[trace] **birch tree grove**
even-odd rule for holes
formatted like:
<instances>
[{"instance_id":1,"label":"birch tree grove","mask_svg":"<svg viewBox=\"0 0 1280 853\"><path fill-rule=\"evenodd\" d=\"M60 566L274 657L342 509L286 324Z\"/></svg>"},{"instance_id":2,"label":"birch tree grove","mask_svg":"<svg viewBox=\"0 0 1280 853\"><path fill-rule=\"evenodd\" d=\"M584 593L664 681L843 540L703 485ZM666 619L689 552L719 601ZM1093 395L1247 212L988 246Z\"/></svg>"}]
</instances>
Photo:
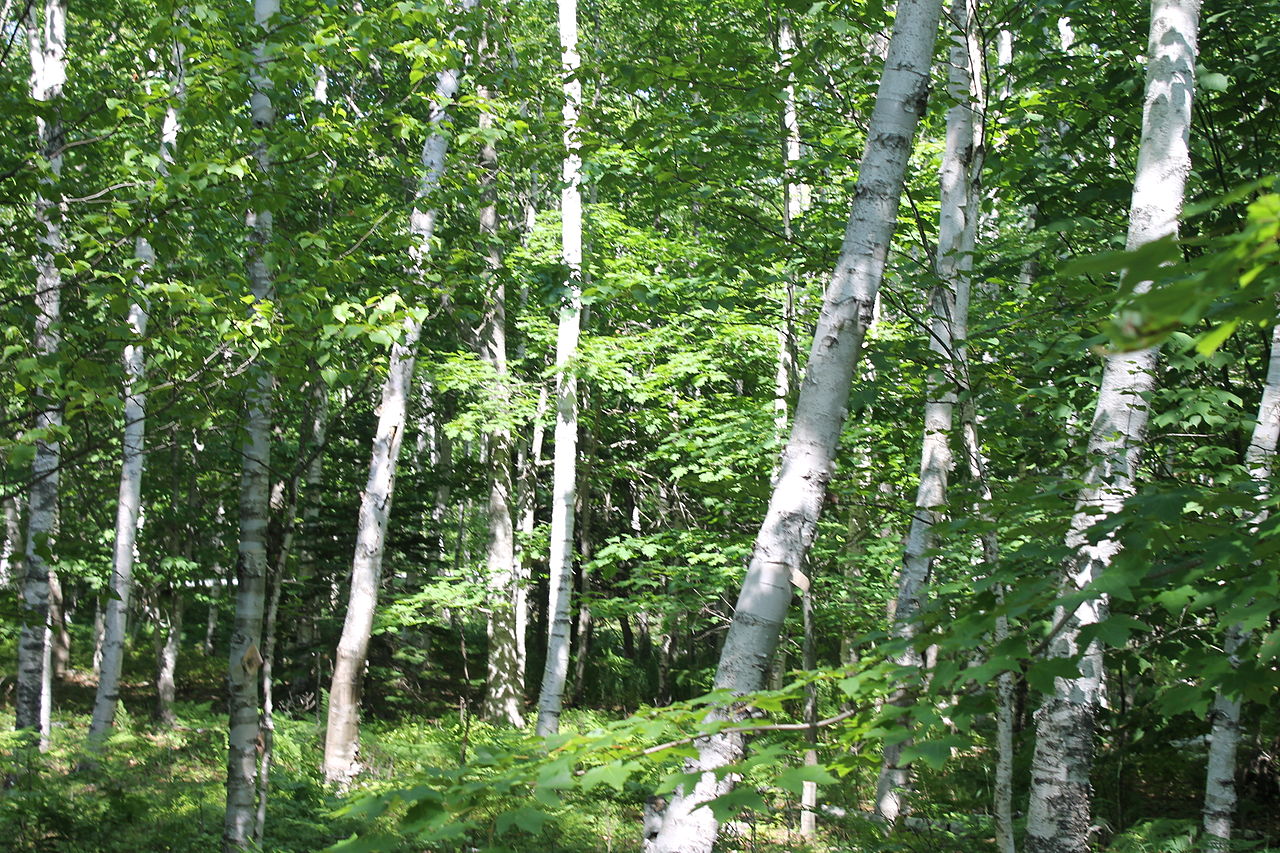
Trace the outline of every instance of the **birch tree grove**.
<instances>
[{"instance_id":1,"label":"birch tree grove","mask_svg":"<svg viewBox=\"0 0 1280 853\"><path fill-rule=\"evenodd\" d=\"M781 466L753 552L716 673L715 686L739 694L759 689L764 683L790 601L792 580L803 573L805 555L812 543L833 466L853 374L872 315L895 220L916 125L926 105L932 51L942 4L927 0L899 4L859 176L859 187L835 271L826 293ZM738 760L744 747L740 734L708 737L687 770L702 774L697 785L674 796L653 848L660 853L709 853L717 835L717 822L705 802L728 791L732 777L717 777L715 769Z\"/></svg>"},{"instance_id":2,"label":"birch tree grove","mask_svg":"<svg viewBox=\"0 0 1280 853\"><path fill-rule=\"evenodd\" d=\"M0 394L0 652L0 707L12 736L0 739L0 848L36 851L485 851L1127 853L1280 849L1280 602L1277 598L1280 248L1280 0L1219 0L1200 25L1200 0L1048 4L928 0L874 3L604 0L310 3L0 0Z\"/></svg>"},{"instance_id":3,"label":"birch tree grove","mask_svg":"<svg viewBox=\"0 0 1280 853\"><path fill-rule=\"evenodd\" d=\"M1030 853L1064 853L1089 849L1091 826L1090 780L1096 718L1105 687L1102 650L1096 641L1080 646L1081 630L1107 618L1107 596L1101 593L1070 610L1057 608L1049 655L1064 658L1080 654L1080 676L1056 678L1054 691L1036 713L1036 738L1025 849ZM1200 5L1199 0L1153 0L1142 128L1126 246L1131 251L1177 232L1190 165L1189 143ZM1088 445L1089 467L1066 541L1073 554L1067 566L1065 584L1071 590L1083 590L1102 576L1120 549L1120 542L1110 535L1095 543L1087 533L1096 523L1118 512L1135 490L1149 413L1147 400L1156 383L1157 348L1107 355ZM1137 293L1150 288L1149 281L1135 285Z\"/></svg>"}]
</instances>

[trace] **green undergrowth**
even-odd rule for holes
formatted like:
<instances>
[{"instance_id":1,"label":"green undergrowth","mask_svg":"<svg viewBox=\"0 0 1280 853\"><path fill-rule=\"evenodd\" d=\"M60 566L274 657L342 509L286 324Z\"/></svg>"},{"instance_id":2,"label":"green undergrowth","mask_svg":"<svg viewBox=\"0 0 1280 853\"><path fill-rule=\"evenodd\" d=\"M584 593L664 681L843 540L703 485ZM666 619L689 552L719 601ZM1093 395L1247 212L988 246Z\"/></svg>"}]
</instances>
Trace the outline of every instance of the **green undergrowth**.
<instances>
[{"instance_id":1,"label":"green undergrowth","mask_svg":"<svg viewBox=\"0 0 1280 853\"><path fill-rule=\"evenodd\" d=\"M277 717L267 825L263 851L394 851L398 853L533 853L639 853L644 800L672 783L671 764L629 757L616 767L609 754L634 748L636 719L588 711L568 711L562 719L562 739L548 753L541 739L453 713L434 719L373 720L365 725L359 755L364 770L355 789L343 797L325 786L320 774L323 729L316 718ZM134 853L138 851L214 851L221 847L226 755L225 717L212 703L178 703L178 725L165 729L126 708L104 752L94 757L85 755L86 713L57 716L50 748L44 755L26 747L10 729L13 718L0 720L0 769L8 786L0 796L0 849L57 853ZM799 834L798 782L802 778L793 741L758 736L732 800L718 805L725 825L716 849L721 853L979 853L996 849L987 806L990 794L981 753L957 753L940 774L921 769L911 824L892 833L866 816L879 758L873 748L824 754L824 762L838 771L823 781L818 833L809 839ZM1110 838L1105 850L1115 853L1177 853L1202 850L1193 820L1138 821ZM1240 841L1230 850L1275 851L1258 842ZM658 741L666 737L657 717L645 730Z\"/></svg>"}]
</instances>

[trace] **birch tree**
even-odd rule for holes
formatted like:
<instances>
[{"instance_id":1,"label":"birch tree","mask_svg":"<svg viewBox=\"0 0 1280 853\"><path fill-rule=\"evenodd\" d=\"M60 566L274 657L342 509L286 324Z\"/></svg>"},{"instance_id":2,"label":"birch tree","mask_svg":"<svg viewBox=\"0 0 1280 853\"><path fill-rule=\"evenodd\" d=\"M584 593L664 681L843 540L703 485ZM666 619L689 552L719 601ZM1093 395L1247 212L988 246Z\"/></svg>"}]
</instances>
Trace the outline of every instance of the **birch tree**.
<instances>
[{"instance_id":1,"label":"birch tree","mask_svg":"<svg viewBox=\"0 0 1280 853\"><path fill-rule=\"evenodd\" d=\"M500 420L489 429L485 437L489 468L489 491L486 509L487 634L486 692L482 709L485 717L499 724L524 727L522 642L519 633L522 620L516 610L522 597L518 588L515 536L515 484L513 476L514 447L511 426ZM510 401L510 376L507 353L506 289L502 273L502 244L498 226L497 187L498 154L491 133L494 126L494 93L486 79L476 87L481 109L477 122L485 140L479 156L481 207L478 220L485 270L485 299L478 344L480 358L490 369L493 380L493 391L499 400ZM497 47L488 23L481 32L477 53L486 76L497 69Z\"/></svg>"},{"instance_id":2,"label":"birch tree","mask_svg":"<svg viewBox=\"0 0 1280 853\"><path fill-rule=\"evenodd\" d=\"M138 295L129 307L128 324L134 340L124 348L124 430L110 589L105 611L99 679L88 737L90 746L100 745L113 725L118 705L120 676L125 651L125 633L133 582L132 578L141 508L141 495L145 455L146 394L141 386L145 377L144 339L148 317L144 294L148 274L156 262L155 252L146 236L140 235L135 240L134 256L138 266L133 285ZM183 47L176 41L173 51L172 92L164 114L160 138L161 174L167 173L167 164L172 163L179 128L177 106L183 91ZM176 659L176 639L174 635L171 643L174 647L166 657Z\"/></svg>"},{"instance_id":3,"label":"birch tree","mask_svg":"<svg viewBox=\"0 0 1280 853\"><path fill-rule=\"evenodd\" d=\"M979 202L974 188L981 165L979 128L975 120L969 29L970 0L951 0L947 16L954 29L948 56L948 95L952 103L947 113L945 146L940 173L940 221L935 263L937 281L930 295L929 347L938 365L930 372L925 410L919 484L901 569L891 634L904 645L895 660L904 672L922 672L925 661L914 643L919 630L919 613L931 574L937 536L933 526L943 519L949 472L955 467L951 449L953 423L967 334L970 280ZM877 785L876 812L890 822L898 820L910 785L910 769L900 759L911 739L886 743ZM911 692L905 685L897 690L893 702L906 709L912 702Z\"/></svg>"},{"instance_id":4,"label":"birch tree","mask_svg":"<svg viewBox=\"0 0 1280 853\"><path fill-rule=\"evenodd\" d=\"M386 378L383 382L368 477L361 496L347 610L337 650L329 698L325 744L324 771L327 781L344 786L358 771L359 717L360 693L380 584L383 554L416 357L416 349L425 313L415 305L406 319L400 339L393 344ZM412 242L409 252L410 274L421 292L427 287L427 265L438 214L433 197L443 175L448 147L448 107L458 92L460 70L448 67L438 73L429 119L431 130L423 144L420 159L421 172L408 224ZM471 9L477 0L463 0L462 9Z\"/></svg>"},{"instance_id":5,"label":"birch tree","mask_svg":"<svg viewBox=\"0 0 1280 853\"><path fill-rule=\"evenodd\" d=\"M260 732L258 675L263 661L261 648L268 565L267 544L274 374L259 356L249 368L241 449L242 463L239 491L239 533L237 550L235 611L229 651L230 722L223 848L229 853L251 847L255 822L257 753ZM254 156L261 181L270 181L271 162L267 138L275 118L269 72L274 52L267 39L275 17L280 11L279 0L254 0L254 24L262 30L261 39L254 47L250 73L252 122L259 135ZM247 262L252 309L270 311L275 297L275 284L267 250L273 235L273 211L260 206L245 217L251 232Z\"/></svg>"},{"instance_id":6,"label":"birch tree","mask_svg":"<svg viewBox=\"0 0 1280 853\"><path fill-rule=\"evenodd\" d=\"M62 426L61 409L46 387L36 390L35 445L25 546L25 574L22 590L22 625L18 643L18 671L15 700L15 728L38 731L41 747L46 747L50 729L52 625L50 611L50 592L53 569L48 560L56 533L61 454L59 436ZM38 184L35 207L38 246L35 261L35 333L32 347L39 358L52 361L59 354L62 283L58 257L64 248L59 200L55 197L63 163L63 126L57 112L67 74L66 0L44 0L42 21L38 21L36 3L28 4L25 23L31 65L30 94L35 101L51 104L49 117L37 117L37 142L45 170Z\"/></svg>"},{"instance_id":7,"label":"birch tree","mask_svg":"<svg viewBox=\"0 0 1280 853\"><path fill-rule=\"evenodd\" d=\"M1036 713L1036 746L1033 761L1026 844L1027 853L1083 853L1089 849L1091 826L1090 776L1096 715L1104 694L1103 652L1096 640L1082 647L1080 631L1107 618L1108 598L1101 594L1069 610L1056 608L1052 624L1060 627L1047 652L1051 658L1079 658L1079 677L1055 679L1054 691ZM1199 0L1152 0L1141 140L1130 210L1127 248L1132 250L1177 233L1186 179L1190 171L1189 139L1200 4ZM1141 451L1147 427L1149 394L1154 388L1158 349L1151 347L1136 351L1111 354L1106 359L1087 451L1090 463L1065 542L1071 552L1062 589L1067 595L1086 588L1103 575L1121 547L1113 533L1093 543L1088 530L1119 511L1135 490ZM1135 289L1140 293L1150 289L1150 282L1140 282Z\"/></svg>"},{"instance_id":8,"label":"birch tree","mask_svg":"<svg viewBox=\"0 0 1280 853\"><path fill-rule=\"evenodd\" d=\"M759 689L767 674L790 601L793 578L802 584L804 559L813 541L828 482L833 474L836 446L844 423L851 384L867 328L872 319L917 124L927 102L932 51L941 11L940 0L906 0L898 5L891 41L870 123L853 206L834 274L826 292L796 407L792 429L717 668L715 686L739 694ZM697 785L676 792L654 844L657 853L709 853L717 833L717 822L705 803L733 787L731 775L717 776L715 770L739 760L745 747L740 735L719 734L700 741L698 757L687 764L688 771L701 774Z\"/></svg>"},{"instance_id":9,"label":"birch tree","mask_svg":"<svg viewBox=\"0 0 1280 853\"><path fill-rule=\"evenodd\" d=\"M1216 692L1210 714L1211 723L1203 813L1203 825L1210 849L1228 849L1233 830L1233 820L1237 797L1235 786L1236 756L1240 733L1241 699L1220 689ZM1256 421L1244 460L1249 476L1261 488L1260 501L1270 494L1269 483L1273 472L1275 455L1280 434L1280 323L1273 327L1266 377ZM1239 664L1239 652L1248 637L1243 625L1229 625L1225 635L1224 651L1234 669ZM1252 519L1255 530L1268 516L1263 510Z\"/></svg>"},{"instance_id":10,"label":"birch tree","mask_svg":"<svg viewBox=\"0 0 1280 853\"><path fill-rule=\"evenodd\" d=\"M581 319L582 243L583 214L580 188L582 163L578 132L582 103L576 0L557 0L563 96L563 141L565 153L562 165L561 218L562 257L567 270L566 295L560 308L556 342L556 399L548 594L548 649L538 706L537 734L544 736L557 733L570 657L570 613L577 471L578 413L577 377L573 363L578 347Z\"/></svg>"}]
</instances>

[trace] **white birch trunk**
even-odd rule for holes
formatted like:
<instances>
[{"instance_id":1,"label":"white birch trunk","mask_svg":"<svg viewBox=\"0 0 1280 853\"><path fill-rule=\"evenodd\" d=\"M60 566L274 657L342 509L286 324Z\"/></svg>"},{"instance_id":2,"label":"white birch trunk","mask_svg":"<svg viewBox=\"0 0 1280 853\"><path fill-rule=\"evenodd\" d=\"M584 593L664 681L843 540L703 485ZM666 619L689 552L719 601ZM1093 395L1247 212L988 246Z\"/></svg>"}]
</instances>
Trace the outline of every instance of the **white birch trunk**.
<instances>
[{"instance_id":1,"label":"white birch trunk","mask_svg":"<svg viewBox=\"0 0 1280 853\"><path fill-rule=\"evenodd\" d=\"M1211 725L1203 816L1203 824L1209 849L1228 849L1233 829L1233 817L1237 799L1235 787L1236 764L1235 760L1240 734L1241 700L1218 690L1210 715ZM1250 478L1261 485L1260 500L1269 495L1269 485L1280 432L1280 324L1273 326L1268 368L1256 423L1244 457ZM1234 669L1239 663L1238 653L1248 636L1242 625L1232 625L1227 629L1224 649ZM1253 518L1255 527L1267 518L1264 510Z\"/></svg>"},{"instance_id":2,"label":"white birch trunk","mask_svg":"<svg viewBox=\"0 0 1280 853\"><path fill-rule=\"evenodd\" d=\"M102 661L88 737L91 748L100 746L113 726L119 699L119 681L124 657L128 610L132 592L134 562L136 558L136 540L141 509L141 490L145 456L145 394L138 387L143 380L145 367L142 340L145 334L147 315L140 304L136 303L130 308L129 323L136 341L126 346L123 357L125 372L125 422L111 580L103 626ZM154 258L146 241L140 237L134 254L145 266L139 270L139 277Z\"/></svg>"},{"instance_id":3,"label":"white birch trunk","mask_svg":"<svg viewBox=\"0 0 1280 853\"><path fill-rule=\"evenodd\" d=\"M41 749L47 747L49 731L52 626L50 622L50 581L53 569L45 557L52 549L56 531L59 482L61 410L45 389L37 389L35 428L37 432L25 547L25 576L22 589L22 623L18 647L18 670L15 701L15 728L38 731ZM61 278L57 255L63 250L59 203L53 196L61 172L63 135L60 120L37 118L38 145L49 167L49 175L38 183L35 212L39 246L35 260L35 355L44 360L55 358L60 348ZM30 6L26 23L32 68L30 90L33 100L58 103L66 76L66 0L45 0L42 27L37 27L35 5Z\"/></svg>"},{"instance_id":4,"label":"white birch trunk","mask_svg":"<svg viewBox=\"0 0 1280 853\"><path fill-rule=\"evenodd\" d=\"M119 680L124 657L127 617L132 589L137 534L141 515L141 493L145 459L145 392L140 388L145 378L145 355L144 344L148 316L141 294L145 291L147 274L155 264L155 252L145 236L136 238L134 255L138 265L133 284L138 296L128 310L128 324L135 340L124 348L124 431L110 590L103 623L102 658L88 738L91 749L100 746L113 725L119 699ZM171 163L179 129L177 103L184 91L183 46L179 42L174 46L171 99L164 115L160 140L162 172L167 172L165 165Z\"/></svg>"},{"instance_id":5,"label":"white birch trunk","mask_svg":"<svg viewBox=\"0 0 1280 853\"><path fill-rule=\"evenodd\" d=\"M795 166L801 155L801 141L795 91L795 77L791 66L796 48L795 38L790 19L784 15L779 19L778 40L779 64L785 76L782 119L783 143L783 237L789 242L793 236L793 223L803 210L804 187L796 183ZM782 311L779 328L778 357L775 380L774 425L779 442L784 440L789 422L788 409L796 372L794 331L795 275L789 270L782 297Z\"/></svg>"},{"instance_id":6,"label":"white birch trunk","mask_svg":"<svg viewBox=\"0 0 1280 853\"><path fill-rule=\"evenodd\" d=\"M1240 735L1240 719L1242 703L1239 698L1217 691L1210 714L1211 724L1203 814L1203 824L1206 836L1205 847L1209 850L1228 850L1233 829L1233 821L1237 798L1235 785L1236 756ZM1238 652L1245 640L1245 634L1237 624L1228 628L1224 650L1234 669L1239 663Z\"/></svg>"},{"instance_id":7,"label":"white birch trunk","mask_svg":"<svg viewBox=\"0 0 1280 853\"><path fill-rule=\"evenodd\" d=\"M940 0L904 0L899 4L892 38L870 126L855 199L835 273L827 289L781 468L759 533L717 669L715 686L739 694L759 689L767 673L791 597L792 577L800 578L804 559L815 535L856 366L873 313L896 216L915 130L927 101L932 51L940 14ZM679 791L672 801L654 847L658 853L710 853L718 826L705 802L730 790L732 778L717 779L713 770L735 761L743 755L743 742L739 736L716 735L699 743L699 757L688 764L689 771L703 773L694 789Z\"/></svg>"},{"instance_id":8,"label":"white birch trunk","mask_svg":"<svg viewBox=\"0 0 1280 853\"><path fill-rule=\"evenodd\" d=\"M229 710L228 767L223 846L227 853L251 848L255 816L257 747L260 735L258 674L262 663L261 636L266 589L271 445L273 374L268 365L257 363L250 367L250 387L246 394L239 502L239 531L237 553L235 610L229 652ZM255 45L250 80L252 89L250 105L253 124L263 135L269 133L275 117L268 71L272 54L265 37L280 9L278 0L254 0L254 19L264 38ZM251 235L247 264L250 289L255 304L273 301L275 294L273 274L267 263L267 249L272 238L273 222L271 210L258 210L247 214ZM268 180L271 167L267 142L260 137L255 156L262 180Z\"/></svg>"},{"instance_id":9,"label":"white birch trunk","mask_svg":"<svg viewBox=\"0 0 1280 853\"><path fill-rule=\"evenodd\" d=\"M22 549L21 510L18 496L11 496L0 501L3 508L4 538L0 548L0 588L7 587L13 582L15 557Z\"/></svg>"},{"instance_id":10,"label":"white birch trunk","mask_svg":"<svg viewBox=\"0 0 1280 853\"><path fill-rule=\"evenodd\" d=\"M544 736L557 733L570 657L570 603L572 579L578 428L578 401L576 367L572 363L577 353L581 321L582 242L581 158L578 126L582 105L576 0L557 0L562 67L564 160L562 166L562 255L568 274L566 299L560 308L556 347L556 398L548 592L548 648L538 706L537 734Z\"/></svg>"},{"instance_id":11,"label":"white birch trunk","mask_svg":"<svg viewBox=\"0 0 1280 853\"><path fill-rule=\"evenodd\" d=\"M381 578L382 560L415 363L417 342L423 321L410 317L405 321L403 337L392 346L387 376L383 383L368 478L361 497L347 611L336 655L329 699L323 768L326 780L344 787L360 769L358 764L360 691ZM411 271L424 289L427 262L438 211L428 204L443 175L448 142L444 127L448 120L446 108L458 92L459 70L446 68L437 75L436 96L429 119L433 130L424 143L421 157L422 173L409 225L413 240L410 250Z\"/></svg>"},{"instance_id":12,"label":"white birch trunk","mask_svg":"<svg viewBox=\"0 0 1280 853\"><path fill-rule=\"evenodd\" d=\"M967 333L970 279L978 213L975 185L981 165L979 127L974 118L981 107L973 92L972 51L969 32L970 0L951 0L948 17L954 29L948 56L948 94L952 104L947 113L946 140L940 174L940 226L935 264L938 282L932 292L929 346L939 366L930 373L925 412L919 486L900 573L892 627L893 636L907 645L895 660L900 667L921 671L925 662L914 644L919 629L918 616L932 569L931 553L937 544L933 526L941 520L947 496L948 475L954 465L951 449L951 436ZM911 783L910 767L901 763L901 754L910 743L909 739L885 745L877 787L876 813L893 824L904 810ZM897 690L892 702L906 708L914 699L906 683ZM904 676L908 685L919 679L909 674Z\"/></svg>"},{"instance_id":13,"label":"white birch trunk","mask_svg":"<svg viewBox=\"0 0 1280 853\"><path fill-rule=\"evenodd\" d=\"M176 723L174 704L176 696L176 669L179 656L184 602L180 588L170 588L164 597L159 597L156 607L157 666L156 673L157 702L156 711L157 718L162 726L171 727Z\"/></svg>"},{"instance_id":14,"label":"white birch trunk","mask_svg":"<svg viewBox=\"0 0 1280 853\"><path fill-rule=\"evenodd\" d=\"M1096 713L1104 698L1103 652L1096 642L1081 650L1078 639L1081 629L1107 618L1108 601L1103 596L1082 603L1071 613L1057 607L1052 624L1064 626L1050 644L1048 655L1059 658L1081 655L1079 678L1057 678L1054 691L1036 713L1036 737L1025 848L1030 853L1084 853L1090 848L1091 820L1090 778ZM1176 234L1190 162L1188 147L1200 2L1196 0L1153 0L1142 133L1131 207L1127 247L1133 250L1162 237ZM1068 595L1089 585L1104 573L1121 546L1112 535L1090 544L1088 529L1119 511L1135 490L1138 464L1148 419L1147 397L1155 384L1156 348L1107 356L1088 447L1090 464L1066 541L1073 554L1066 568L1063 591Z\"/></svg>"},{"instance_id":15,"label":"white birch trunk","mask_svg":"<svg viewBox=\"0 0 1280 853\"><path fill-rule=\"evenodd\" d=\"M487 435L490 482L487 516L488 650L483 716L496 723L523 728L523 669L518 628L520 621L517 610L520 596L517 583L515 543L515 494L513 476L513 441L509 427L501 424ZM496 384L495 393L501 400L509 396L509 374L507 354L505 284L501 275L502 249L498 228L496 179L498 164L496 147L491 140L483 146L480 157L482 206L478 227L486 250L487 277L485 313L478 345L481 359L491 367ZM482 106L478 121L480 130L489 130L494 124L488 105L494 95L485 84L476 88ZM488 71L494 67L496 50L487 31L482 37L477 52Z\"/></svg>"}]
</instances>

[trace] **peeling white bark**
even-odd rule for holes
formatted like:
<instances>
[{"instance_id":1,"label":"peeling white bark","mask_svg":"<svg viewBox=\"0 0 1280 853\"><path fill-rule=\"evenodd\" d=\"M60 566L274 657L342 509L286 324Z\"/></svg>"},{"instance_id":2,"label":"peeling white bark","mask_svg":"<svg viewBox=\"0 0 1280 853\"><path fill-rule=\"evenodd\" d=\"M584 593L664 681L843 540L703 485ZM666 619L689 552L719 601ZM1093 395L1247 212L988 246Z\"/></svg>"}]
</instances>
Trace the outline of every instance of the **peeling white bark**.
<instances>
[{"instance_id":1,"label":"peeling white bark","mask_svg":"<svg viewBox=\"0 0 1280 853\"><path fill-rule=\"evenodd\" d=\"M561 201L562 223L562 256L568 272L567 296L560 309L556 348L556 420L554 434L552 501L549 562L548 650L538 705L537 734L544 736L557 733L569 665L571 640L570 605L572 583L578 441L578 398L576 368L572 363L577 353L581 321L582 239L583 214L580 187L582 162L578 137L582 99L577 42L578 37L576 0L558 0L558 19L562 61L564 149Z\"/></svg>"},{"instance_id":2,"label":"peeling white bark","mask_svg":"<svg viewBox=\"0 0 1280 853\"><path fill-rule=\"evenodd\" d=\"M261 638L266 589L272 411L274 376L268 365L257 363L250 367L241 450L242 465L239 498L239 532L237 549L235 610L229 652L229 709L228 766L223 848L228 853L251 848L256 806L256 756L260 734L258 673L262 663ZM255 45L250 80L252 88L250 106L254 127L268 134L274 119L268 72L272 54L265 37L280 9L278 0L254 0L254 24L262 30L262 40ZM272 238L273 220L270 210L251 211L246 218L251 234L247 264L250 289L255 305L275 300L273 273L267 262L267 248ZM266 139L259 140L255 157L265 180L272 167Z\"/></svg>"},{"instance_id":3,"label":"peeling white bark","mask_svg":"<svg viewBox=\"0 0 1280 853\"><path fill-rule=\"evenodd\" d=\"M125 635L132 588L137 535L141 514L141 495L145 458L145 422L146 394L140 387L145 379L145 339L148 316L143 298L148 274L156 262L154 250L146 237L140 235L135 242L135 259L138 265L133 284L137 295L128 312L128 324L134 340L124 348L124 431L111 580L103 625L102 658L88 737L90 748L99 747L113 726L119 698L119 681L125 649ZM161 172L165 173L172 160L179 130L177 105L184 93L183 45L178 41L173 50L172 93L163 118L160 137ZM176 647L173 656L176 664Z\"/></svg>"},{"instance_id":4,"label":"peeling white bark","mask_svg":"<svg viewBox=\"0 0 1280 853\"><path fill-rule=\"evenodd\" d=\"M382 387L368 478L361 496L347 612L336 654L329 698L323 768L326 780L344 787L360 769L358 762L360 691L381 579L382 559L394 490L394 482L404 430L422 320L411 316L405 320L403 336L392 347L387 376ZM446 68L437 74L436 93L429 119L432 131L424 143L421 156L422 173L409 225L413 241L410 248L411 273L425 289L427 260L438 214L430 201L443 175L448 144L446 128L449 119L447 108L458 92L459 70ZM476 0L466 0L462 8L472 8Z\"/></svg>"},{"instance_id":5,"label":"peeling white bark","mask_svg":"<svg viewBox=\"0 0 1280 853\"><path fill-rule=\"evenodd\" d=\"M522 647L517 631L521 621L516 609L521 596L517 582L514 527L516 501L513 477L513 440L509 427L499 424L486 435L490 475L487 520L488 533L486 558L488 598L486 694L483 707L483 716L499 724L524 727L524 706ZM505 284L501 275L502 247L498 226L496 181L498 165L497 149L491 140L484 145L480 154L482 207L479 218L479 231L486 247L485 258L487 277L485 311L478 341L480 357L492 370L496 385L493 393L503 400L510 394L506 334ZM494 127L489 105L494 95L485 83L477 86L477 96L482 105L477 125L483 131ZM476 51L487 72L495 68L497 48L486 28Z\"/></svg>"},{"instance_id":6,"label":"peeling white bark","mask_svg":"<svg viewBox=\"0 0 1280 853\"><path fill-rule=\"evenodd\" d=\"M57 524L60 454L57 433L62 427L62 414L57 402L43 389L37 389L35 427L37 436L28 503L28 522L25 546L25 576L22 588L22 624L18 644L18 670L15 700L15 728L38 731L41 749L47 747L50 723L50 694L52 633L50 591L53 570L46 557L53 547ZM60 347L61 297L62 282L57 257L64 250L59 205L54 196L61 173L63 133L59 119L37 118L38 145L50 171L38 184L35 211L39 247L35 259L35 332L32 348L39 359L48 360L56 356ZM46 0L43 9L43 26L38 28L34 3L28 10L26 22L31 64L30 93L35 101L58 103L66 76L66 0Z\"/></svg>"},{"instance_id":7,"label":"peeling white bark","mask_svg":"<svg viewBox=\"0 0 1280 853\"><path fill-rule=\"evenodd\" d=\"M1062 658L1080 655L1080 677L1055 679L1055 689L1036 713L1037 742L1033 761L1026 844L1027 853L1084 853L1090 848L1091 816L1090 774L1096 713L1105 696L1102 650L1096 643L1080 648L1080 629L1107 618L1108 600L1103 596L1081 603L1071 614L1058 607L1052 623L1064 625L1049 646L1048 656ZM1133 250L1162 237L1176 234L1190 162L1188 142L1191 117L1200 0L1153 0L1142 133L1130 213L1127 247ZM1084 588L1102 576L1121 547L1111 535L1091 544L1088 532L1097 522L1117 513L1135 490L1138 465L1148 419L1147 397L1155 385L1156 348L1107 356L1088 447L1089 466L1066 541L1073 554L1066 569L1063 590L1067 595ZM1149 289L1150 282L1138 284L1138 291Z\"/></svg>"},{"instance_id":8,"label":"peeling white bark","mask_svg":"<svg viewBox=\"0 0 1280 853\"><path fill-rule=\"evenodd\" d=\"M854 372L873 313L896 216L915 130L928 97L932 52L941 10L940 0L903 0L899 5L863 158L855 198L837 266L826 292L781 468L756 543L718 666L715 687L742 694L759 688L766 677L791 597L791 578L802 571L804 558L814 538L834 460ZM653 848L660 853L711 853L718 826L705 802L732 789L732 776L717 779L713 771L741 758L744 744L739 736L717 735L699 742L699 754L686 768L702 776L694 788L676 793Z\"/></svg>"},{"instance_id":9,"label":"peeling white bark","mask_svg":"<svg viewBox=\"0 0 1280 853\"><path fill-rule=\"evenodd\" d=\"M1211 725L1203 816L1203 823L1209 849L1228 849L1233 830L1233 819L1237 798L1235 787L1236 757L1240 734L1241 700L1237 697L1218 690L1210 714ZM1245 456L1245 463L1250 476L1260 487L1263 496L1268 496L1277 444L1280 439L1280 322L1273 326L1267 372L1257 418ZM1241 625L1231 625L1226 632L1224 650L1234 670L1239 664L1239 651L1249 636ZM1264 510L1253 518L1255 528L1267 518Z\"/></svg>"},{"instance_id":10,"label":"peeling white bark","mask_svg":"<svg viewBox=\"0 0 1280 853\"><path fill-rule=\"evenodd\" d=\"M971 69L973 49L969 32L970 0L951 0L948 17L954 29L948 56L948 94L953 104L947 112L946 139L940 174L940 227L935 264L938 280L931 295L929 346L939 366L930 372L925 412L919 486L905 549L893 617L892 636L907 645L895 660L900 667L922 671L925 661L913 644L919 630L918 615L932 570L932 554L938 541L933 526L943 520L949 473L954 465L950 444L958 389L962 381L967 332L971 266L978 218L978 196L975 186L981 166L979 128L974 116L980 109ZM885 745L877 788L876 813L892 824L904 812L911 785L911 769L900 760L911 739ZM897 690L892 702L904 707L913 701L911 689L906 683Z\"/></svg>"},{"instance_id":11,"label":"peeling white bark","mask_svg":"<svg viewBox=\"0 0 1280 853\"><path fill-rule=\"evenodd\" d=\"M124 658L127 618L132 591L137 532L141 509L141 492L145 455L145 394L139 390L145 371L143 344L147 316L140 303L135 303L130 309L129 324L136 341L126 346L123 357L125 370L125 422L110 590L104 620L101 667L88 736L90 747L101 745L113 725L119 698L119 681ZM139 238L135 253L146 265L155 260L145 239Z\"/></svg>"}]
</instances>

